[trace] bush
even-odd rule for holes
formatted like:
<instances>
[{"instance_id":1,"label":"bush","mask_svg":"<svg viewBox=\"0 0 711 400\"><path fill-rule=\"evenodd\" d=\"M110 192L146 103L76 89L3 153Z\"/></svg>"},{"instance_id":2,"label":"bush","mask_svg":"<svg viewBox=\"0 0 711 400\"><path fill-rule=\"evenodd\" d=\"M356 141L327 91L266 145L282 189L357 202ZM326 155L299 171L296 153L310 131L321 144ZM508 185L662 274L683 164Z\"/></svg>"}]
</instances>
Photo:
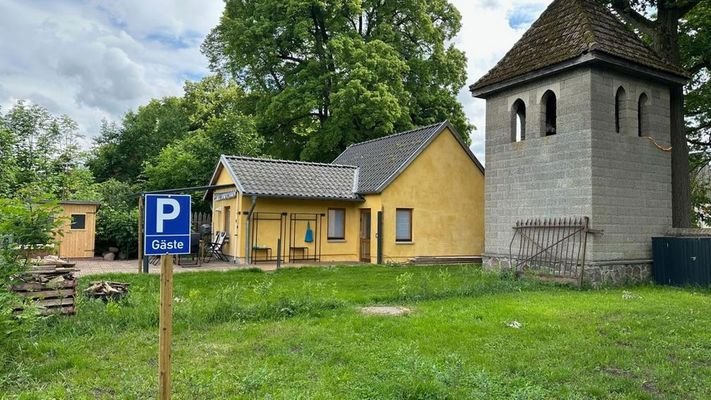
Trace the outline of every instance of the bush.
<instances>
[{"instance_id":1,"label":"bush","mask_svg":"<svg viewBox=\"0 0 711 400\"><path fill-rule=\"evenodd\" d=\"M124 255L129 258L137 254L138 222L138 212L137 208L131 209L116 208L109 205L101 207L97 215L97 231L96 235L97 245L97 249L106 249L111 246L117 246Z\"/></svg>"},{"instance_id":2,"label":"bush","mask_svg":"<svg viewBox=\"0 0 711 400\"><path fill-rule=\"evenodd\" d=\"M45 196L29 196L24 200L19 198L9 199L0 199L0 258L0 354L12 354L10 347L22 346L26 339L29 332L34 328L37 314L28 304L24 304L23 300L9 290L13 276L24 271L27 267L29 258L35 250L44 246L55 244L56 236L60 234L59 228L62 222L57 216L61 210ZM26 310L19 314L15 314L14 309L20 305ZM0 363L8 361L2 357Z\"/></svg>"},{"instance_id":3,"label":"bush","mask_svg":"<svg viewBox=\"0 0 711 400\"><path fill-rule=\"evenodd\" d=\"M57 243L57 236L61 236L60 227L63 221L58 216L61 211L57 204L48 197L43 195L30 195L24 198L0 199L0 237L5 244L6 257L14 257L26 263L35 250L51 248Z\"/></svg>"},{"instance_id":4,"label":"bush","mask_svg":"<svg viewBox=\"0 0 711 400\"><path fill-rule=\"evenodd\" d=\"M141 190L138 186L111 179L100 184L98 190L100 194L102 205L97 214L96 249L103 252L112 246L118 247L123 255L131 257L137 254L138 222L137 197L136 193Z\"/></svg>"}]
</instances>

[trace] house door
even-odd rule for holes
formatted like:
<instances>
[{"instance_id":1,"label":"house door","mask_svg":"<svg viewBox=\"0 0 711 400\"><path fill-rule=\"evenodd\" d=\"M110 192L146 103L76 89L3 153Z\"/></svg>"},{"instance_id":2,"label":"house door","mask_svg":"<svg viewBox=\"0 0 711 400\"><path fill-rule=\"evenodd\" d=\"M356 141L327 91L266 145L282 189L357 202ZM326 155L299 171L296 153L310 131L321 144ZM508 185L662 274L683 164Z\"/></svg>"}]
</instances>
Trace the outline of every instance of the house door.
<instances>
[{"instance_id":1,"label":"house door","mask_svg":"<svg viewBox=\"0 0 711 400\"><path fill-rule=\"evenodd\" d=\"M360 209L360 256L359 258L361 262L371 262L370 245L371 239L371 213L370 209Z\"/></svg>"}]
</instances>

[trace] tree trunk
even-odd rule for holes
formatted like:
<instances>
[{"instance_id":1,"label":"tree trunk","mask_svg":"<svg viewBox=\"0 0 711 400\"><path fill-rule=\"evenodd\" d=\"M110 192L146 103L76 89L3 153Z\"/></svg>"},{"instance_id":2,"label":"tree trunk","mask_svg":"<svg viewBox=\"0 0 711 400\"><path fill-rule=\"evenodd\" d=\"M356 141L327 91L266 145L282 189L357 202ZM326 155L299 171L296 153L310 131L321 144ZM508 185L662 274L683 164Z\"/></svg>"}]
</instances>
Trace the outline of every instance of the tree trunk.
<instances>
[{"instance_id":1,"label":"tree trunk","mask_svg":"<svg viewBox=\"0 0 711 400\"><path fill-rule=\"evenodd\" d=\"M691 189L689 165L689 151L686 137L684 117L684 99L683 86L678 85L671 88L670 93L670 131L672 151L672 226L678 228L686 228L691 226ZM665 7L664 2L660 2L658 12L656 35L653 41L655 49L660 55L675 65L681 65L678 40L678 27L680 16L677 6Z\"/></svg>"},{"instance_id":2,"label":"tree trunk","mask_svg":"<svg viewBox=\"0 0 711 400\"><path fill-rule=\"evenodd\" d=\"M682 86L676 86L671 89L670 104L672 159L672 226L678 228L686 228L691 226L691 195L689 161L689 151L685 133L684 114L684 95Z\"/></svg>"}]
</instances>

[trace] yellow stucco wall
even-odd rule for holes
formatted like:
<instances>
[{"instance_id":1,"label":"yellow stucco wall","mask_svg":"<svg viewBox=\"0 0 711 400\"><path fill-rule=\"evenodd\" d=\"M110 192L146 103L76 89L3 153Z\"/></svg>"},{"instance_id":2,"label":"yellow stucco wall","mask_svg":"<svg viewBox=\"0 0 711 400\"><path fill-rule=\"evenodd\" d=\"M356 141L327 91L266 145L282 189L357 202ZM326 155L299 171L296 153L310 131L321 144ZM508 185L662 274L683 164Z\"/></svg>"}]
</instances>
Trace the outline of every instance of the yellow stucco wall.
<instances>
[{"instance_id":1,"label":"yellow stucco wall","mask_svg":"<svg viewBox=\"0 0 711 400\"><path fill-rule=\"evenodd\" d=\"M239 241L240 233L239 218L241 202L241 196L238 191L236 196L229 199L218 201L213 201L212 212L212 227L213 233L219 231L225 231L229 223L229 240L223 248L224 254L237 258L241 256L240 247L235 245L235 241ZM234 183L228 172L220 165L215 185L225 185ZM215 190L215 194L237 191L236 187ZM226 221L225 214L226 207L229 207L229 221Z\"/></svg>"},{"instance_id":2,"label":"yellow stucco wall","mask_svg":"<svg viewBox=\"0 0 711 400\"><path fill-rule=\"evenodd\" d=\"M288 263L290 253L296 258L302 258L309 257L313 257L317 249L317 240L320 241L320 260L331 262L353 262L358 261L359 218L359 208L360 202L288 199L258 198L254 209L255 217L252 222L253 226L256 224L256 238L252 238L255 232L253 228L247 236L247 214L240 215L241 233L239 243L241 258L245 255L247 238L261 249L254 252L254 259L262 260L267 257L268 247L271 257L277 257L277 241L280 229L282 229L282 253ZM331 240L327 238L328 208L340 208L345 210L345 238L341 240ZM309 224L314 235L312 243L306 243L304 238ZM251 197L245 195L242 200L244 207L244 211L248 211L252 203ZM313 221L295 220L292 225L292 217L300 219L314 219ZM282 217L282 212L287 214ZM309 250L300 249L305 247Z\"/></svg>"},{"instance_id":3,"label":"yellow stucco wall","mask_svg":"<svg viewBox=\"0 0 711 400\"><path fill-rule=\"evenodd\" d=\"M99 205L91 204L61 204L62 211L61 216L63 224L60 229L64 235L57 237L59 244L59 256L65 258L84 258L93 257L95 248L96 222L96 213ZM85 229L71 230L71 214L76 214L85 215Z\"/></svg>"},{"instance_id":4,"label":"yellow stucco wall","mask_svg":"<svg viewBox=\"0 0 711 400\"><path fill-rule=\"evenodd\" d=\"M379 195L383 210L383 250L385 261L402 262L417 256L462 256L481 255L484 247L484 175L474 164L450 132L443 132ZM412 242L407 244L395 243L395 214L397 208L412 208Z\"/></svg>"},{"instance_id":5,"label":"yellow stucco wall","mask_svg":"<svg viewBox=\"0 0 711 400\"><path fill-rule=\"evenodd\" d=\"M383 253L385 261L404 262L417 257L478 256L484 251L484 176L450 132L441 133L381 194L369 195L361 202L258 198L254 213L273 213L274 221L259 220L258 238L253 242L263 250L255 250L254 257L262 260L267 254L266 248L271 249L271 256L276 257L280 213L287 213L281 226L283 255L288 259L291 247L309 247L309 256L313 255L315 244L304 243L307 222L296 222L295 231L291 230L290 218L293 213L319 214L321 223L312 222L310 226L320 241L321 261L356 262L360 257L360 209L371 209L370 262L377 262L377 212L383 210ZM213 231L225 231L225 208L230 207L230 243L223 248L225 254L245 263L248 236L251 243L252 231L247 232L247 214L252 204L252 197L238 195L234 198L213 202ZM395 214L397 208L413 208L413 242L405 244L395 242ZM345 240L327 240L328 208L345 208ZM215 184L233 184L231 176L220 166ZM229 187L215 192L222 193L237 190ZM294 250L294 257L302 256L302 250ZM289 242L293 235L294 243Z\"/></svg>"}]
</instances>

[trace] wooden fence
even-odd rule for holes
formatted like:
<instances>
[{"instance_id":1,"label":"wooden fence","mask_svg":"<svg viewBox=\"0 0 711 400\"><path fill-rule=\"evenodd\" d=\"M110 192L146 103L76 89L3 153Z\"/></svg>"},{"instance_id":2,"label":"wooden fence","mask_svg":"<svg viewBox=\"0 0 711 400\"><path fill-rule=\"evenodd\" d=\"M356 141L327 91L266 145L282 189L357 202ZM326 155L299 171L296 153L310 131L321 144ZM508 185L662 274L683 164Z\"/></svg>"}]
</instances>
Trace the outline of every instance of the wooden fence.
<instances>
[{"instance_id":1,"label":"wooden fence","mask_svg":"<svg viewBox=\"0 0 711 400\"><path fill-rule=\"evenodd\" d=\"M195 232L200 232L200 226L207 224L207 225L211 225L212 220L211 219L211 214L207 212L192 212L192 230Z\"/></svg>"}]
</instances>

